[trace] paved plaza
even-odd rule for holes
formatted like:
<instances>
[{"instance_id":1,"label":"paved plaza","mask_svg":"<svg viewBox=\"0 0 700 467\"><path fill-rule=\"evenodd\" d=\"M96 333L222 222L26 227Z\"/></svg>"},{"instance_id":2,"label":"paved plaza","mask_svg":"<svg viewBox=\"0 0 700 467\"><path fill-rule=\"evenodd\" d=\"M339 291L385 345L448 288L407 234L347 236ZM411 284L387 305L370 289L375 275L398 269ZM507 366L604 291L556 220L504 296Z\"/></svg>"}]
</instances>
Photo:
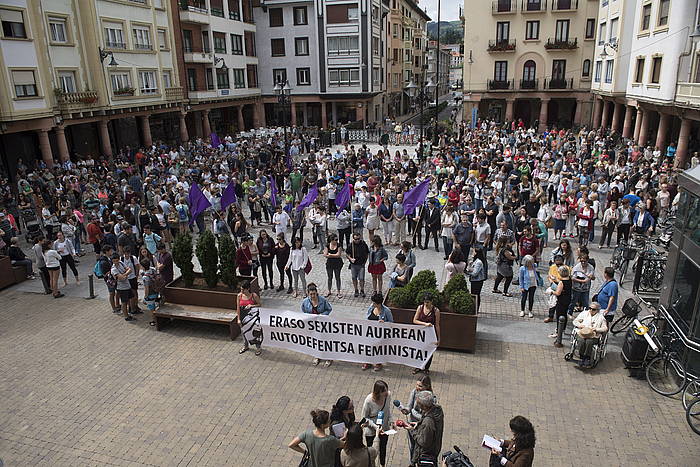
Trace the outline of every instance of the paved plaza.
<instances>
[{"instance_id":1,"label":"paved plaza","mask_svg":"<svg viewBox=\"0 0 700 467\"><path fill-rule=\"evenodd\" d=\"M161 333L148 326L146 316L131 324L109 312L103 283L97 283L98 299L86 301L87 286L68 285L66 298L56 300L41 294L41 283L31 280L0 293L0 401L0 456L8 466L33 465L294 466L301 458L285 446L292 438L310 425L309 411L316 408L330 409L337 397L347 394L354 400L357 414L376 377L387 381L394 398L405 401L416 379L408 368L390 364L380 373L364 372L355 364L336 362L329 368L311 366L310 356L266 348L261 357L238 353L241 341L230 342L225 328L198 323L177 322ZM529 417L537 429L536 466L589 466L696 465L700 450L697 436L686 425L680 400L656 395L645 382L628 377L619 357L620 337L611 338L610 353L594 371L584 372L563 360L564 349L554 349L548 336L551 327L541 322L545 314L544 296L538 293L535 319L518 318L519 300L490 294L491 279L486 283L476 353L437 351L432 368L433 386L446 413L443 451L457 444L467 452L478 467L488 465L488 452L479 446L483 434L508 435L508 420L517 413ZM369 301L348 297L349 284L344 284L346 298L332 300L335 314L362 316ZM389 466L405 466L409 462L406 435L401 431L389 441ZM433 269L441 279L443 253L417 250L418 269ZM299 301L285 294L265 292L262 300L267 307L297 309ZM324 284L325 270L317 254L310 280ZM93 254L81 258L80 270L86 274L93 268ZM600 270L610 252L592 249ZM388 251L391 259L396 253L395 246Z\"/></svg>"}]
</instances>

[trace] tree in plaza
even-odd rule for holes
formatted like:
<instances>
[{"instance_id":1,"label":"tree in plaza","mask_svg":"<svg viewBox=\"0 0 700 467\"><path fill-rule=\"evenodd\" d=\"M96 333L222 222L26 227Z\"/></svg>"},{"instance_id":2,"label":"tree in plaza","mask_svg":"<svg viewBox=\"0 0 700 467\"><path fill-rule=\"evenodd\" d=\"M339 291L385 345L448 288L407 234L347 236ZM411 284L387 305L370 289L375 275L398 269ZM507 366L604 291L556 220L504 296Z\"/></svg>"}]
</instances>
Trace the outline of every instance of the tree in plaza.
<instances>
[{"instance_id":1,"label":"tree in plaza","mask_svg":"<svg viewBox=\"0 0 700 467\"><path fill-rule=\"evenodd\" d=\"M219 241L219 262L220 278L229 288L234 289L237 283L236 274L236 265L235 260L236 248L231 238L227 235L222 235Z\"/></svg>"},{"instance_id":2,"label":"tree in plaza","mask_svg":"<svg viewBox=\"0 0 700 467\"><path fill-rule=\"evenodd\" d=\"M211 231L206 230L198 237L196 248L196 254L201 266L204 279L209 288L214 288L217 286L219 278L218 271L218 263L219 257L216 245L216 239Z\"/></svg>"}]
</instances>

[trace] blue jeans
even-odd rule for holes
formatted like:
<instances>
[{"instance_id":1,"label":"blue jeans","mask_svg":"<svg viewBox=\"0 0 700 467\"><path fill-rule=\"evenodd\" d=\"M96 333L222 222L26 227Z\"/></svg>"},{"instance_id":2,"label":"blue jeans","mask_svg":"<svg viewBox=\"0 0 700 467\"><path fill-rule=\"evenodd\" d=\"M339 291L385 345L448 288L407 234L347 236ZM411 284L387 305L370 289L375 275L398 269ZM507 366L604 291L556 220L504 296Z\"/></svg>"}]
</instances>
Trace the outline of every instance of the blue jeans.
<instances>
[{"instance_id":1,"label":"blue jeans","mask_svg":"<svg viewBox=\"0 0 700 467\"><path fill-rule=\"evenodd\" d=\"M589 303L589 291L578 291L572 290L572 298L571 302L567 311L569 315L572 315L574 309L576 305L580 302L583 307L588 307Z\"/></svg>"}]
</instances>

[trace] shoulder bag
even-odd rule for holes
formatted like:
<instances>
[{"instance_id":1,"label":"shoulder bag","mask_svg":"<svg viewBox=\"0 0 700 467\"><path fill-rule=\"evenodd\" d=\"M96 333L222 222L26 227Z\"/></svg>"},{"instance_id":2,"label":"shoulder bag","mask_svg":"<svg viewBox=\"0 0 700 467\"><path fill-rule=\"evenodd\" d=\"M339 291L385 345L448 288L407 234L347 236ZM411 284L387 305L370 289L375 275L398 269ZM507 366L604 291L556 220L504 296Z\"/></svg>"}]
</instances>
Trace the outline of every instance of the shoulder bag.
<instances>
[{"instance_id":1,"label":"shoulder bag","mask_svg":"<svg viewBox=\"0 0 700 467\"><path fill-rule=\"evenodd\" d=\"M299 464L299 467L309 467L310 465L310 455L308 449L308 447L304 454L302 459Z\"/></svg>"}]
</instances>

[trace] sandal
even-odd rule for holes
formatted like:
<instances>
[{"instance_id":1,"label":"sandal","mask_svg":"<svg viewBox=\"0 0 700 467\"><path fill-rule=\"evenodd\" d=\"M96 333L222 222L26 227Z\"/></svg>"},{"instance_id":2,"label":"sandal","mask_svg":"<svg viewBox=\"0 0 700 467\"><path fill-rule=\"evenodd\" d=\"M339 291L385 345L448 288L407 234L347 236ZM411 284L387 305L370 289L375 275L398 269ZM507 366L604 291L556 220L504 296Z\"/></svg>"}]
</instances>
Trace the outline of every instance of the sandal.
<instances>
[{"instance_id":1,"label":"sandal","mask_svg":"<svg viewBox=\"0 0 700 467\"><path fill-rule=\"evenodd\" d=\"M156 322L154 321L150 321L149 324L151 326L156 326Z\"/></svg>"},{"instance_id":2,"label":"sandal","mask_svg":"<svg viewBox=\"0 0 700 467\"><path fill-rule=\"evenodd\" d=\"M260 356L262 352L261 349L262 348L257 348L255 352L256 357L257 356Z\"/></svg>"},{"instance_id":3,"label":"sandal","mask_svg":"<svg viewBox=\"0 0 700 467\"><path fill-rule=\"evenodd\" d=\"M338 293L337 296L338 299L342 299L342 294L340 293Z\"/></svg>"},{"instance_id":4,"label":"sandal","mask_svg":"<svg viewBox=\"0 0 700 467\"><path fill-rule=\"evenodd\" d=\"M249 347L245 346L247 347L244 347L239 350L239 354L242 354L248 351L249 349Z\"/></svg>"}]
</instances>

